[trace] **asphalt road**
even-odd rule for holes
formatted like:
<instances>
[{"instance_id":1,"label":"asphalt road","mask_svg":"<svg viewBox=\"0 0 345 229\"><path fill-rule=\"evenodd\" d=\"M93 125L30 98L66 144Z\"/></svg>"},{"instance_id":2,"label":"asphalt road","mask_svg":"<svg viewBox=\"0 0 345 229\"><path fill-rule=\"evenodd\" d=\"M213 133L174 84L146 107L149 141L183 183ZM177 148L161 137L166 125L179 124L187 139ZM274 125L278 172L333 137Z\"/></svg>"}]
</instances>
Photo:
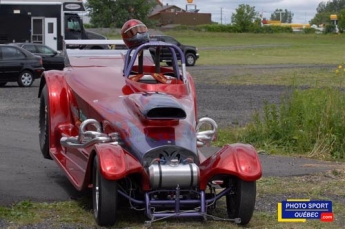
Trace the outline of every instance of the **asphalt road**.
<instances>
[{"instance_id":1,"label":"asphalt road","mask_svg":"<svg viewBox=\"0 0 345 229\"><path fill-rule=\"evenodd\" d=\"M9 205L22 200L45 201L55 201L71 199L86 195L75 190L54 161L43 159L39 149L38 136L38 112L39 100L37 96L39 81L35 81L32 87L28 88L19 88L16 83L11 83L0 89L0 206ZM243 87L231 88L223 87L213 88L211 94L209 85L198 84L198 97L200 109L199 113L203 115L212 114L223 120L223 123L232 122L228 120L231 113L232 101L237 104L236 113L241 114L241 112L250 112L261 104L262 94L267 98L275 102L279 88L269 87L263 88L259 87L253 88ZM285 176L302 175L329 170L337 166L337 164L305 159L264 155L260 155L264 176ZM250 91L251 100L253 105L248 107L244 101L243 93L237 92ZM203 152L208 156L215 152L217 148L202 148ZM220 100L216 93L232 97L228 102ZM208 106L218 106L219 109L215 108L209 109Z\"/></svg>"}]
</instances>

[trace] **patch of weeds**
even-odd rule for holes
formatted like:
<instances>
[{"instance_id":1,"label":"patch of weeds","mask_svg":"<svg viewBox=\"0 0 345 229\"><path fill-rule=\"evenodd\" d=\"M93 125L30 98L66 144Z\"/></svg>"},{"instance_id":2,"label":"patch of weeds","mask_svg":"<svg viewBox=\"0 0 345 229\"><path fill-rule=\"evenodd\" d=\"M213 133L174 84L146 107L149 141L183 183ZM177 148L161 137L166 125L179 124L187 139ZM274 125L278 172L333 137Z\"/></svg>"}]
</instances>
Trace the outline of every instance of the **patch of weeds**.
<instances>
[{"instance_id":1,"label":"patch of weeds","mask_svg":"<svg viewBox=\"0 0 345 229\"><path fill-rule=\"evenodd\" d=\"M340 175L340 172L338 170L334 169L333 171L332 169L332 173L335 177L336 176Z\"/></svg>"}]
</instances>

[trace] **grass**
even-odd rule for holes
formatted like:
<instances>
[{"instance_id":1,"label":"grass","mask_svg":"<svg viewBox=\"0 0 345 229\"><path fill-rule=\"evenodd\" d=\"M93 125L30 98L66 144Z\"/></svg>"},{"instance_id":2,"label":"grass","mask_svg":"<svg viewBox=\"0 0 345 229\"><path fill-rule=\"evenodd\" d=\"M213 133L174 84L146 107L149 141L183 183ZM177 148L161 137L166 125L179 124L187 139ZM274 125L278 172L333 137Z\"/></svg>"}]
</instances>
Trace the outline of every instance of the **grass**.
<instances>
[{"instance_id":1,"label":"grass","mask_svg":"<svg viewBox=\"0 0 345 229\"><path fill-rule=\"evenodd\" d=\"M345 44L345 37L341 35L272 34L241 34L181 32L166 32L184 43L198 46L201 56L197 63L199 65L247 65L268 64L272 65L287 64L328 64L336 66L345 60L344 48ZM345 226L345 195L343 189L345 182L344 168L325 174L317 174L309 176L289 177L264 177L257 182L257 200L263 203L264 208L256 210L252 220L247 228L277 228L285 229L296 228L341 228ZM3 219L9 228L18 228L22 225L39 225L44 227L51 226L58 228L66 226L77 228L96 228L90 206L91 201L89 196L85 196L83 199L52 203L38 203L30 201L24 201L9 207L0 207L0 226ZM238 68L230 73L217 75L218 71L207 72L220 84L261 84L302 86L318 88L327 87L327 88L342 87L343 83L343 73L336 75L333 69L325 68L281 69L272 67L272 69L251 70ZM335 223L322 223L318 221L310 220L305 223L277 223L277 203L288 198L329 199L333 201L333 211L335 215ZM264 114L267 121L257 120L257 133L248 127L220 131L218 144L229 142L250 137L257 137L256 141L249 140L257 143L259 147L265 147L272 152L283 147L273 142L270 137L275 136L272 132L276 131L277 136L285 131L284 126L277 120L283 107L272 107L268 103ZM322 117L333 117L332 122L342 124L341 120L344 115L337 110L333 112L332 108L343 105L343 101L336 100L343 97L338 95L328 103L320 103L320 95L324 97L323 91L316 91L315 94L302 94L292 101L291 112L296 111L299 116L292 116L291 123L297 125L298 117L305 114L306 120L318 120ZM183 220L165 220L154 223L152 228L242 228L228 222L218 221L201 222L197 220L181 219ZM124 209L125 205L121 205L118 224L113 228L143 228L143 223L146 219L142 212L138 213ZM314 97L319 110L313 110L308 106L302 106L309 97ZM224 203L222 200L219 204L220 210L216 213L220 216L225 216ZM304 137L308 141L309 134L314 131L310 126ZM321 116L322 107L326 107L328 112L326 116ZM285 109L285 117L290 117L289 109ZM339 125L336 129L341 133L343 125ZM269 123L271 128L262 128ZM326 130L330 130L333 126L327 126ZM317 158L324 157L316 153ZM194 75L197 81L200 76ZM316 122L317 126L324 122ZM302 121L300 125L308 124ZM285 138L292 138L286 134ZM299 129L295 126L292 130ZM332 116L334 112L337 117ZM288 148L284 146L287 153Z\"/></svg>"},{"instance_id":2,"label":"grass","mask_svg":"<svg viewBox=\"0 0 345 229\"><path fill-rule=\"evenodd\" d=\"M343 51L345 47L345 36L332 34L327 35L321 34L244 34L200 32L192 31L165 31L165 34L174 37L183 44L197 46L201 58L197 61L197 65L236 65L240 64L247 65L270 64L337 64L345 60L345 55ZM109 39L120 39L119 35L113 35Z\"/></svg>"},{"instance_id":3,"label":"grass","mask_svg":"<svg viewBox=\"0 0 345 229\"><path fill-rule=\"evenodd\" d=\"M245 65L272 64L337 64L345 60L345 55L343 51L345 47L345 36L341 35L305 34L243 34L221 33L173 31L165 33L174 37L182 43L196 46L199 50L200 58L197 62L198 65L233 65L241 64Z\"/></svg>"},{"instance_id":4,"label":"grass","mask_svg":"<svg viewBox=\"0 0 345 229\"><path fill-rule=\"evenodd\" d=\"M257 183L257 202L261 202L260 208L256 210L250 224L244 228L275 228L288 229L292 228L296 229L313 228L340 228L345 225L345 195L342 187L345 187L345 175L343 169L331 171L327 173L304 176L290 177L267 177L260 179ZM79 200L51 203L37 203L29 201L25 201L8 208L0 207L0 218L10 222L11 228L16 228L22 225L34 225L47 226L47 221L51 227L60 228L67 225L71 228L96 228L97 226L94 221L89 204L91 200L86 196ZM309 220L305 223L277 223L277 203L287 199L288 198L306 198L316 200L332 200L335 221L331 223L322 223L317 220ZM170 219L168 220L158 221L152 224L153 228L198 228L202 229L221 228L243 228L229 222L208 220L207 222L203 222L197 219ZM112 228L125 228L142 229L146 219L143 212L137 212L127 209L129 204L121 203L121 207L118 212L119 222ZM214 214L222 217L226 217L225 207L225 203L222 198L218 203L218 207Z\"/></svg>"},{"instance_id":5,"label":"grass","mask_svg":"<svg viewBox=\"0 0 345 229\"><path fill-rule=\"evenodd\" d=\"M342 90L338 90L334 88L326 87L328 88L312 88L301 90L297 88L291 90L290 94L283 98L281 105L270 104L266 103L262 112L253 113L253 120L242 128L232 128L221 130L219 135L218 146L222 145L228 142L246 142L254 145L257 149L261 149L272 154L295 154L324 159L331 159L344 160L345 156L345 148L343 140L345 136L343 129L345 125L345 121L344 117L345 111L345 95Z\"/></svg>"}]
</instances>

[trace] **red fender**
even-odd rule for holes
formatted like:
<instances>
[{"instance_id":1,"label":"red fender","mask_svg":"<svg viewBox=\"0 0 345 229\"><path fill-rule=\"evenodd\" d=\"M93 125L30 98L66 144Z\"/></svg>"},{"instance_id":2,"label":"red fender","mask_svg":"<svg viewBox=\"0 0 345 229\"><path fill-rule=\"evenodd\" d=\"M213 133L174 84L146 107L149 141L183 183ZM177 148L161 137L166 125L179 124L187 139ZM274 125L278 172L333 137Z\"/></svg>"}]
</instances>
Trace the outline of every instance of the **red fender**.
<instances>
[{"instance_id":1,"label":"red fender","mask_svg":"<svg viewBox=\"0 0 345 229\"><path fill-rule=\"evenodd\" d=\"M142 166L138 160L134 157L123 150L121 146L114 144L98 144L94 146L97 153L98 159L100 163L100 170L103 177L110 180L118 180L123 178L133 173L138 173L142 174L143 184L143 188L148 191L149 187L149 182L148 177Z\"/></svg>"},{"instance_id":2,"label":"red fender","mask_svg":"<svg viewBox=\"0 0 345 229\"><path fill-rule=\"evenodd\" d=\"M256 151L253 146L246 144L237 143L225 146L213 155L204 161L200 165L200 189L202 190L206 189L207 183L213 176L218 175L233 175L243 180L248 181L254 181L259 179L262 175L262 170L260 160Z\"/></svg>"},{"instance_id":3,"label":"red fender","mask_svg":"<svg viewBox=\"0 0 345 229\"><path fill-rule=\"evenodd\" d=\"M67 90L66 82L64 77L63 72L57 71L50 71L44 73L44 80L42 80L40 88L43 89L44 81L47 86L48 91L48 95L50 119L48 120L49 124L52 128L50 130L50 149L55 148L60 148L60 142L61 136L65 133L68 135L72 135L73 127L70 109Z\"/></svg>"}]
</instances>

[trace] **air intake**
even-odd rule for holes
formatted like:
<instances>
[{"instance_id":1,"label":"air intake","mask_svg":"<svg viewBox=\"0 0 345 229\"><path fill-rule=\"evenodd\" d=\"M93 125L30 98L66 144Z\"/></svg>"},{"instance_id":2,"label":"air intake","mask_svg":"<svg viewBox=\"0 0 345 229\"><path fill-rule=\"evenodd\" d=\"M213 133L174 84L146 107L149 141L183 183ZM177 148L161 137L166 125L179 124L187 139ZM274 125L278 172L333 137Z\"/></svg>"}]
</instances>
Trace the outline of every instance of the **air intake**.
<instances>
[{"instance_id":1,"label":"air intake","mask_svg":"<svg viewBox=\"0 0 345 229\"><path fill-rule=\"evenodd\" d=\"M141 115L146 119L154 120L165 119L186 119L186 113L182 106L173 96L165 94L159 93L147 93L143 94L133 94L128 97L134 103L134 107L138 109Z\"/></svg>"}]
</instances>

